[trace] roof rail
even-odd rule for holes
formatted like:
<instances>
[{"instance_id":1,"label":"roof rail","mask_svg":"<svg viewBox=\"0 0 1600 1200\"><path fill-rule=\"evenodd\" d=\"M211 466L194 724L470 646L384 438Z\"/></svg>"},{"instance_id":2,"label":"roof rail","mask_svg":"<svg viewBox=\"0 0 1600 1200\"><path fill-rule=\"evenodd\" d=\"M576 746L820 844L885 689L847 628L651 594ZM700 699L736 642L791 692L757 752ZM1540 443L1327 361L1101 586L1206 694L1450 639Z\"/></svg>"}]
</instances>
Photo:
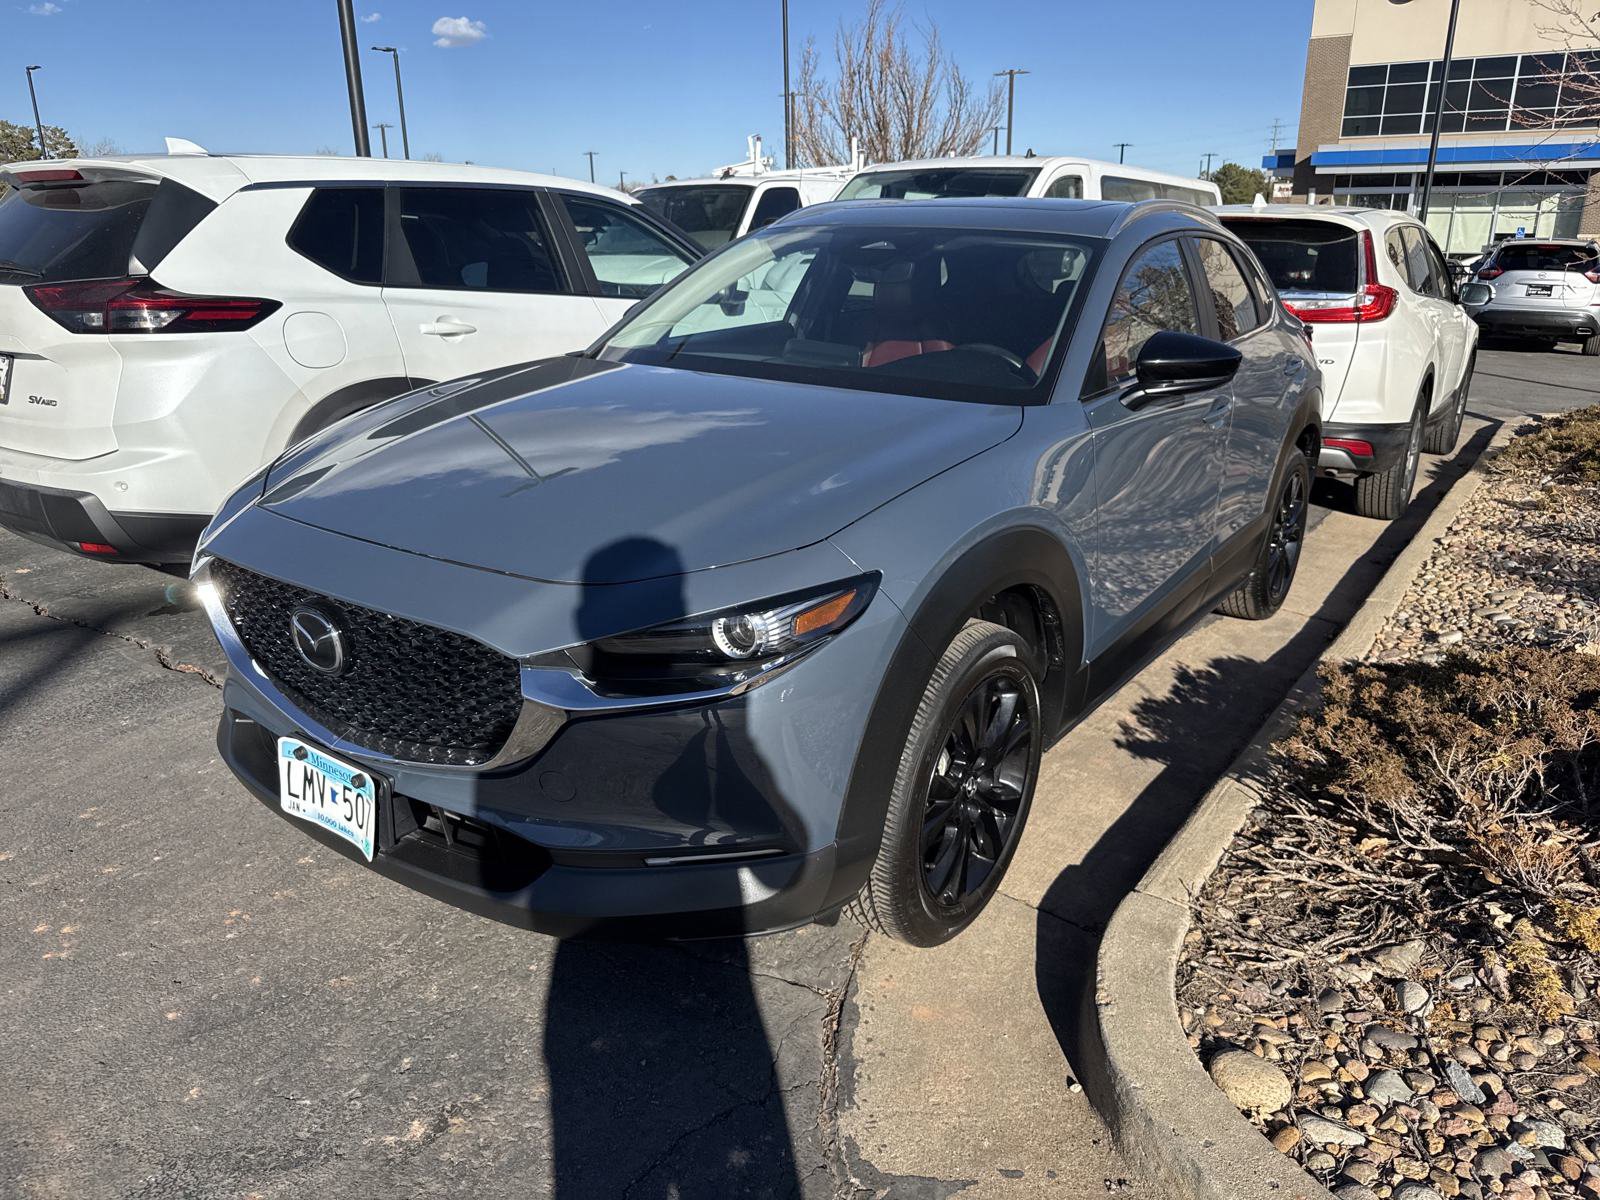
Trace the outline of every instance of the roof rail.
<instances>
[{"instance_id":1,"label":"roof rail","mask_svg":"<svg viewBox=\"0 0 1600 1200\"><path fill-rule=\"evenodd\" d=\"M1152 199L1132 203L1120 218L1113 223L1105 236L1110 237L1120 232L1135 221L1168 212L1191 214L1196 212L1205 213L1205 208L1187 202L1167 199Z\"/></svg>"}]
</instances>

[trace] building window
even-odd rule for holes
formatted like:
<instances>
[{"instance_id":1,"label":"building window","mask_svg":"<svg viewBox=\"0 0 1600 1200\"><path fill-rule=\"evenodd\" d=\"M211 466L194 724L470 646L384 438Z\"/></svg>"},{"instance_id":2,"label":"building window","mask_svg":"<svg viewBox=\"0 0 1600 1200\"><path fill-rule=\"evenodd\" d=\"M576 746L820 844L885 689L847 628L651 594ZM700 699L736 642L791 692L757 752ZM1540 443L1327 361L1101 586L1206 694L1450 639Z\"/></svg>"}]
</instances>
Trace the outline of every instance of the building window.
<instances>
[{"instance_id":1,"label":"building window","mask_svg":"<svg viewBox=\"0 0 1600 1200\"><path fill-rule=\"evenodd\" d=\"M1593 52L1489 56L1453 60L1447 81L1440 60L1351 67L1349 71L1342 131L1342 137L1400 136L1430 133L1443 89L1442 133L1482 133L1600 126L1591 80L1600 64Z\"/></svg>"}]
</instances>

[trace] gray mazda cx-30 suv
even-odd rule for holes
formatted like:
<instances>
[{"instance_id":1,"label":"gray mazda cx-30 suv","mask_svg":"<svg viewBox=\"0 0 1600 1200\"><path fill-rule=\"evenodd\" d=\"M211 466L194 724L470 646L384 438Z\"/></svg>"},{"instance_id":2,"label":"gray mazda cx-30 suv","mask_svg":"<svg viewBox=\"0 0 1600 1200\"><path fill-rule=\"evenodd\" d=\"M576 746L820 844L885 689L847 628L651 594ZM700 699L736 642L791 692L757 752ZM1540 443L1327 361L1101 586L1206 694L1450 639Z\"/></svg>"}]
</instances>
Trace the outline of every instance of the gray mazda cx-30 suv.
<instances>
[{"instance_id":1,"label":"gray mazda cx-30 suv","mask_svg":"<svg viewBox=\"0 0 1600 1200\"><path fill-rule=\"evenodd\" d=\"M491 916L563 935L613 928L676 936L773 930L854 906L868 922L914 944L937 944L966 926L993 893L1018 843L1045 747L1193 619L1213 609L1259 619L1283 602L1300 555L1318 435L1320 381L1299 323L1285 312L1246 247L1206 213L1179 204L985 200L811 207L722 250L640 305L590 351L414 391L315 435L236 491L206 531L194 574L230 664L218 744L244 785L315 838L413 887Z\"/></svg>"}]
</instances>

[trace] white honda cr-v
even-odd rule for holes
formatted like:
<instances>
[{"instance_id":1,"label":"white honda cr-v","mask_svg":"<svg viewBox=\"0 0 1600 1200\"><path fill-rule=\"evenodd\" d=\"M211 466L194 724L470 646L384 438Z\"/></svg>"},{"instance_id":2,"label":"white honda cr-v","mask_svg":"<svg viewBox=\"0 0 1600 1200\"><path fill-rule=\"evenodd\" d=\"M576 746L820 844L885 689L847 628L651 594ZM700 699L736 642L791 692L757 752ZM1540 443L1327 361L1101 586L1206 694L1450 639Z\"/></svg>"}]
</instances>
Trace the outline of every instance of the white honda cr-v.
<instances>
[{"instance_id":1,"label":"white honda cr-v","mask_svg":"<svg viewBox=\"0 0 1600 1200\"><path fill-rule=\"evenodd\" d=\"M346 415L419 386L585 347L635 303L700 256L700 248L622 193L568 179L469 166L367 159L212 156L193 154L0 165L0 525L38 541L111 560L186 563L198 533L230 489L288 446Z\"/></svg>"},{"instance_id":2,"label":"white honda cr-v","mask_svg":"<svg viewBox=\"0 0 1600 1200\"><path fill-rule=\"evenodd\" d=\"M1461 306L1446 261L1424 226L1409 215L1393 211L1296 205L1227 206L1215 211L1227 226L1251 246L1288 308L1314 329L1313 347L1324 377L1324 423L1319 465L1322 472L1354 479L1357 510L1364 516L1388 520L1401 516L1412 498L1421 452L1452 453L1460 435L1475 359L1479 328Z\"/></svg>"}]
</instances>

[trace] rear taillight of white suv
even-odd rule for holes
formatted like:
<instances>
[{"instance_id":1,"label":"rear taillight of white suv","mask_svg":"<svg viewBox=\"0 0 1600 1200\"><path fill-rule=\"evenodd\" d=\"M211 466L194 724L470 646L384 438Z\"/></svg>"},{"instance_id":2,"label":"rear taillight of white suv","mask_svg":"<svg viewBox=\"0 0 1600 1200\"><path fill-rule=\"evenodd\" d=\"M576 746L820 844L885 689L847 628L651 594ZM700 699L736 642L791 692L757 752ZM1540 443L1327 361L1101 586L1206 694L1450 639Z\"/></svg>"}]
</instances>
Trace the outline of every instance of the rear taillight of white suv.
<instances>
[{"instance_id":1,"label":"rear taillight of white suv","mask_svg":"<svg viewBox=\"0 0 1600 1200\"><path fill-rule=\"evenodd\" d=\"M249 329L281 306L278 301L257 298L198 296L167 290L146 277L30 285L22 289L36 307L72 333L93 334L190 333Z\"/></svg>"},{"instance_id":2,"label":"rear taillight of white suv","mask_svg":"<svg viewBox=\"0 0 1600 1200\"><path fill-rule=\"evenodd\" d=\"M1326 300L1297 297L1284 304L1306 324L1371 323L1384 320L1392 313L1399 297L1398 291L1378 282L1378 267L1374 240L1370 231L1361 231L1365 286L1353 297Z\"/></svg>"}]
</instances>

